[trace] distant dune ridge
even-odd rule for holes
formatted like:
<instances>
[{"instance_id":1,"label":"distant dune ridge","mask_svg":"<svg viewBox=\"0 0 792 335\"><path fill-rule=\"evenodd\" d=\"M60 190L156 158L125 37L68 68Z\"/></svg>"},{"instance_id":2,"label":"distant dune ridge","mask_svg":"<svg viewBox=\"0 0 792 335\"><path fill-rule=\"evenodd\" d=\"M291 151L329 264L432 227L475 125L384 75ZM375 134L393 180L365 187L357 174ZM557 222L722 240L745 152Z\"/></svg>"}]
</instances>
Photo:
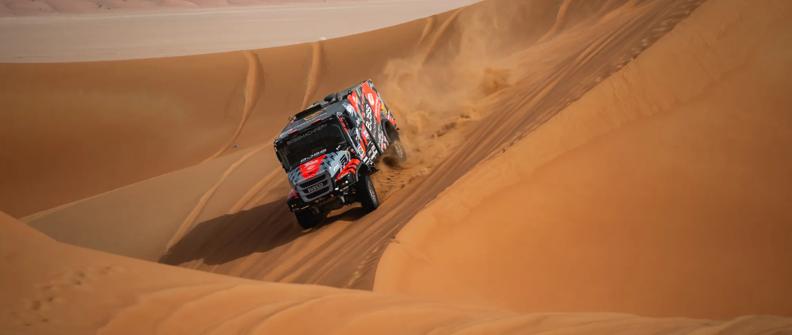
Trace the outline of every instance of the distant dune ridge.
<instances>
[{"instance_id":1,"label":"distant dune ridge","mask_svg":"<svg viewBox=\"0 0 792 335\"><path fill-rule=\"evenodd\" d=\"M792 251L792 161L784 149L792 145L790 84L792 3L785 1L521 1L491 0L465 8L365 34L286 47L186 57L104 62L0 65L0 209L12 216L0 213L0 258L11 276L0 277L0 333L305 333L328 334L386 333L701 334L792 333L791 259ZM271 141L289 115L325 94L371 76L398 117L411 161L399 169L384 166L375 181L384 201L378 210L365 216L357 207L331 213L327 225L309 232L299 231L283 201L290 187L271 150Z\"/></svg>"},{"instance_id":2,"label":"distant dune ridge","mask_svg":"<svg viewBox=\"0 0 792 335\"><path fill-rule=\"evenodd\" d=\"M137 10L109 10L93 13L3 17L0 21L0 63L55 63L121 60L185 56L277 47L319 41L352 35L392 26L479 2L479 0L362 0L340 1L330 0L326 2L313 1L278 3L265 3L251 6L238 5L179 8L159 6Z\"/></svg>"},{"instance_id":3,"label":"distant dune ridge","mask_svg":"<svg viewBox=\"0 0 792 335\"><path fill-rule=\"evenodd\" d=\"M143 11L152 11L174 9L205 8L258 5L308 4L313 3L355 3L363 0L1 0L0 5L0 16L24 16L70 14L92 14Z\"/></svg>"}]
</instances>

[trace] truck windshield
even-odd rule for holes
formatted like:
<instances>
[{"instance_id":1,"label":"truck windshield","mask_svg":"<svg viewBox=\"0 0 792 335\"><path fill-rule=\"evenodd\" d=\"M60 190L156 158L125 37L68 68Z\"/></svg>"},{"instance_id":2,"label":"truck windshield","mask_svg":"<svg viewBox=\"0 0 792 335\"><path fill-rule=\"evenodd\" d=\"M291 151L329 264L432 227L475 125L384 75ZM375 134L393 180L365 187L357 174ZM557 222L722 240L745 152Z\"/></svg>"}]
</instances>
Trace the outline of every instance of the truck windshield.
<instances>
[{"instance_id":1,"label":"truck windshield","mask_svg":"<svg viewBox=\"0 0 792 335\"><path fill-rule=\"evenodd\" d=\"M323 151L328 152L335 151L345 140L342 130L337 124L329 123L324 123L308 130L286 141L281 150L282 156L285 160L283 163L290 169L300 163L305 158L311 157Z\"/></svg>"}]
</instances>

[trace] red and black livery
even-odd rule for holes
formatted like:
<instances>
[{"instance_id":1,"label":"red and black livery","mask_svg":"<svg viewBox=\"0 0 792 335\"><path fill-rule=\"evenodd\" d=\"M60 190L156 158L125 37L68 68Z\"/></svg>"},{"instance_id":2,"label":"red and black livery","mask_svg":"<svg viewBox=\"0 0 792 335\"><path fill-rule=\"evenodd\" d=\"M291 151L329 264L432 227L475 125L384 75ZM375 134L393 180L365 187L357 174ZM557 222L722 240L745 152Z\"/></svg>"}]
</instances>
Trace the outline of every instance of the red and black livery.
<instances>
[{"instance_id":1,"label":"red and black livery","mask_svg":"<svg viewBox=\"0 0 792 335\"><path fill-rule=\"evenodd\" d=\"M300 225L304 228L311 228L321 222L329 211L359 201L365 210L372 211L378 207L379 201L370 176L377 171L376 166L382 156L392 157L394 161L401 162L407 157L399 139L399 129L394 116L371 81L367 80L347 89L329 95L323 100L314 103L303 111L293 116L274 143L277 156L286 172L292 188L288 200L289 207L295 214Z\"/></svg>"}]
</instances>

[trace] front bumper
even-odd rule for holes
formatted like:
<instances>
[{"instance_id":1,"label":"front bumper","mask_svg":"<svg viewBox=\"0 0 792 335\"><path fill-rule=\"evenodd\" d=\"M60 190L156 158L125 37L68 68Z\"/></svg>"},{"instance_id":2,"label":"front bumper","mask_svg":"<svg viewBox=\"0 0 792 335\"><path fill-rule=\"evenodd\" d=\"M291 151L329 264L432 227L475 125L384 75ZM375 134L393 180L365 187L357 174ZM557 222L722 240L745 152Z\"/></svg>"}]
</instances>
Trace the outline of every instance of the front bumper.
<instances>
[{"instance_id":1,"label":"front bumper","mask_svg":"<svg viewBox=\"0 0 792 335\"><path fill-rule=\"evenodd\" d=\"M295 196L290 197L287 202L291 211L296 211L305 210L309 208L315 208L325 210L331 210L353 202L354 195L353 192L354 189L351 177L345 177L338 181L333 183L332 184L332 189L328 193L310 200L311 201L304 201L301 196L295 192Z\"/></svg>"}]
</instances>

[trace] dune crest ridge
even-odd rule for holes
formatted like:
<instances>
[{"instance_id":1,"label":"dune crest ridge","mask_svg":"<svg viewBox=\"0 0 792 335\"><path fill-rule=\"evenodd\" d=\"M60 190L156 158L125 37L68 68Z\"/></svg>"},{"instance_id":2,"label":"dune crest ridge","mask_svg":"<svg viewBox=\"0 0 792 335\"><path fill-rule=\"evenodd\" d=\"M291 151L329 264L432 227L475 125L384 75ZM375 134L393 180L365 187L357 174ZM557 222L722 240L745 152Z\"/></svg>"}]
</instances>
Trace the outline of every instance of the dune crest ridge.
<instances>
[{"instance_id":1,"label":"dune crest ridge","mask_svg":"<svg viewBox=\"0 0 792 335\"><path fill-rule=\"evenodd\" d=\"M359 0L220 0L95 0L5 0L0 3L0 17L52 15L97 14L138 13L147 11L152 12L167 10L175 10L217 8L250 6L307 5L318 3L329 3L337 5L346 5L364 2Z\"/></svg>"}]
</instances>

